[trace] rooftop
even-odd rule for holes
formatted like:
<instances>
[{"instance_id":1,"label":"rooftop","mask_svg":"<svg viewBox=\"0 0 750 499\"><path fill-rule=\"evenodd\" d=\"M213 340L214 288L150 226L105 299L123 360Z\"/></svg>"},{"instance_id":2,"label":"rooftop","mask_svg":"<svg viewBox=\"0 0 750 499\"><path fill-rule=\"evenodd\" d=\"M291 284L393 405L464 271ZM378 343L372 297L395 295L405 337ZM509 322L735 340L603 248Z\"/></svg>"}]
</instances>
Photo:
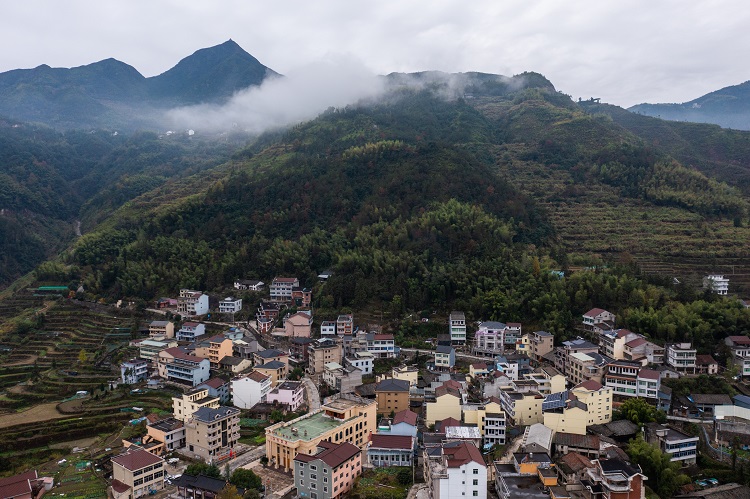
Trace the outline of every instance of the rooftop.
<instances>
[{"instance_id":1,"label":"rooftop","mask_svg":"<svg viewBox=\"0 0 750 499\"><path fill-rule=\"evenodd\" d=\"M112 462L121 466L128 470L133 471L162 462L164 462L162 458L158 457L151 453L139 448L135 448L112 458Z\"/></svg>"},{"instance_id":2,"label":"rooftop","mask_svg":"<svg viewBox=\"0 0 750 499\"><path fill-rule=\"evenodd\" d=\"M240 410L234 407L221 406L215 409L208 407L202 407L193 413L192 418L204 422L208 423L212 422L236 415L239 415Z\"/></svg>"},{"instance_id":3,"label":"rooftop","mask_svg":"<svg viewBox=\"0 0 750 499\"><path fill-rule=\"evenodd\" d=\"M321 411L294 421L290 424L282 426L273 430L274 434L291 441L300 440L309 441L317 439L329 431L339 427L346 421L344 420L336 419L326 415Z\"/></svg>"},{"instance_id":4,"label":"rooftop","mask_svg":"<svg viewBox=\"0 0 750 499\"><path fill-rule=\"evenodd\" d=\"M392 378L388 378L378 383L376 387L376 392L409 392L410 386L409 381Z\"/></svg>"},{"instance_id":5,"label":"rooftop","mask_svg":"<svg viewBox=\"0 0 750 499\"><path fill-rule=\"evenodd\" d=\"M326 441L321 441L318 446L324 449L313 456L304 454L299 454L294 458L299 461L308 462L320 459L330 467L335 468L341 465L361 452L359 448L352 444L347 442L336 444Z\"/></svg>"},{"instance_id":6,"label":"rooftop","mask_svg":"<svg viewBox=\"0 0 750 499\"><path fill-rule=\"evenodd\" d=\"M410 450L414 448L413 436L379 434L370 434L370 448L389 449L397 449Z\"/></svg>"}]
</instances>

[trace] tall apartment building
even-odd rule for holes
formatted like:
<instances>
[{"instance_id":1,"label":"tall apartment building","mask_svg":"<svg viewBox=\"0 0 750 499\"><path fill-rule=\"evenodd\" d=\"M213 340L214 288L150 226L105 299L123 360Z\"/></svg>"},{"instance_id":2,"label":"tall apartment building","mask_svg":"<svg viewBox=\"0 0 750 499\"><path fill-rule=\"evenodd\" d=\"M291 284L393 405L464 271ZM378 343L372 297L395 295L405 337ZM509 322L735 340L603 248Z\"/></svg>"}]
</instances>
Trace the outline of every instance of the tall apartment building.
<instances>
[{"instance_id":1,"label":"tall apartment building","mask_svg":"<svg viewBox=\"0 0 750 499\"><path fill-rule=\"evenodd\" d=\"M344 393L324 403L319 410L291 421L278 423L266 429L266 454L270 465L288 471L293 468L293 459L299 454L313 455L322 441L327 440L335 444L348 442L362 449L366 447L370 434L376 431L376 401L363 399Z\"/></svg>"},{"instance_id":2,"label":"tall apartment building","mask_svg":"<svg viewBox=\"0 0 750 499\"><path fill-rule=\"evenodd\" d=\"M308 372L311 374L322 374L325 370L325 365L332 362L342 364L342 346L335 340L326 338L318 341L308 346Z\"/></svg>"},{"instance_id":3,"label":"tall apartment building","mask_svg":"<svg viewBox=\"0 0 750 499\"><path fill-rule=\"evenodd\" d=\"M451 343L454 345L463 345L466 343L467 335L467 331L465 313L458 311L452 311L449 316L449 333L451 337Z\"/></svg>"},{"instance_id":4,"label":"tall apartment building","mask_svg":"<svg viewBox=\"0 0 750 499\"><path fill-rule=\"evenodd\" d=\"M211 464L215 464L234 457L234 447L239 439L239 419L240 410L234 407L220 406L216 408L204 407L194 412L190 418L185 422L186 436L186 448L194 457Z\"/></svg>"}]
</instances>

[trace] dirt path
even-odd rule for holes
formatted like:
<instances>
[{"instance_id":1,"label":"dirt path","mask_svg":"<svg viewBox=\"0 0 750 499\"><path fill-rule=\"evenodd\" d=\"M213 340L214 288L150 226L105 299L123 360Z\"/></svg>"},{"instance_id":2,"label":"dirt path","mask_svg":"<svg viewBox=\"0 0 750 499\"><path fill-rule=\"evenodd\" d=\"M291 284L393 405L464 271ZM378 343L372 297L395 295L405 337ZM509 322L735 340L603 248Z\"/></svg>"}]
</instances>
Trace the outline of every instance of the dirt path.
<instances>
[{"instance_id":1,"label":"dirt path","mask_svg":"<svg viewBox=\"0 0 750 499\"><path fill-rule=\"evenodd\" d=\"M12 426L23 424L33 423L55 419L59 419L69 417L58 412L56 408L58 402L53 402L39 405L22 412L0 415L0 428L6 428Z\"/></svg>"}]
</instances>

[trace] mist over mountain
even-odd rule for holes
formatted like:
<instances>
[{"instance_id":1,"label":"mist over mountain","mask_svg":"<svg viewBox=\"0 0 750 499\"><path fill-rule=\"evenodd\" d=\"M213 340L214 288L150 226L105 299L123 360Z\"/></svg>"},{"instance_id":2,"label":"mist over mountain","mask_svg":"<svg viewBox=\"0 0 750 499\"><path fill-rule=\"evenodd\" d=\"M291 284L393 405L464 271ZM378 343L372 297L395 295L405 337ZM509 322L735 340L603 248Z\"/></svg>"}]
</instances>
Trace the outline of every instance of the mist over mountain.
<instances>
[{"instance_id":1,"label":"mist over mountain","mask_svg":"<svg viewBox=\"0 0 750 499\"><path fill-rule=\"evenodd\" d=\"M740 84L723 88L682 104L651 104L645 103L630 107L628 110L634 113L660 118L666 120L702 123L712 123L727 128L742 130L750 130L750 80Z\"/></svg>"}]
</instances>

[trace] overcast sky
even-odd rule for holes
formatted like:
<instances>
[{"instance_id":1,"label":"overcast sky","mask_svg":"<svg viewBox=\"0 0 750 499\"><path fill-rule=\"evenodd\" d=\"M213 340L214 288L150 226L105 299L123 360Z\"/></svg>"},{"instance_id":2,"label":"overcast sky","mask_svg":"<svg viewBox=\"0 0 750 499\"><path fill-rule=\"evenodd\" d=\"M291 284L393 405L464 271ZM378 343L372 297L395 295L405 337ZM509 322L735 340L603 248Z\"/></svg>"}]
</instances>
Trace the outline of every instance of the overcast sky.
<instances>
[{"instance_id":1,"label":"overcast sky","mask_svg":"<svg viewBox=\"0 0 750 499\"><path fill-rule=\"evenodd\" d=\"M112 57L129 64L146 76L158 75L198 49L216 45L231 38L267 66L283 75L332 55L343 54L360 60L368 69L379 74L433 70L452 72L478 71L509 75L531 70L545 75L559 90L575 98L601 97L603 101L627 107L642 102L684 102L726 86L738 84L750 79L750 66L745 58L750 52L750 5L740 0L714 0L706 3L671 0L461 0L379 0L373 1L335 0L117 0L7 0L0 6L0 71L46 64L55 67L74 67Z\"/></svg>"}]
</instances>

